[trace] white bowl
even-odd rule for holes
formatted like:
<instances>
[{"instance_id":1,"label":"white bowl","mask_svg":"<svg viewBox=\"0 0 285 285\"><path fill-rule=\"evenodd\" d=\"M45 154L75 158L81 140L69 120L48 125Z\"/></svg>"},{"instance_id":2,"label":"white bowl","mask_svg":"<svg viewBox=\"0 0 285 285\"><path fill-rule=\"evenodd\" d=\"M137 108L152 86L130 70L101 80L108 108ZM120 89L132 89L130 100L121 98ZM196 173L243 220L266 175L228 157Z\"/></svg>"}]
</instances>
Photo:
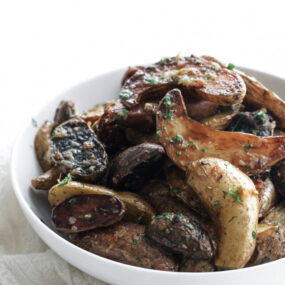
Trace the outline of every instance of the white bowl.
<instances>
[{"instance_id":1,"label":"white bowl","mask_svg":"<svg viewBox=\"0 0 285 285\"><path fill-rule=\"evenodd\" d=\"M285 258L277 261L249 268L229 271L208 273L180 273L168 272L146 269L123 264L110 260L88 252L74 245L65 239L64 236L53 230L50 220L50 208L47 199L47 193L44 191L35 191L31 189L30 184L31 179L42 172L37 161L34 149L34 139L37 129L29 122L19 136L14 146L11 162L11 175L14 190L20 205L25 215L33 228L43 241L60 256L68 262L83 271L97 278L109 283L122 285L159 284L193 285L197 284L201 285L208 284L230 285L239 284L257 284L261 285L276 284L284 284L283 271L285 267ZM46 119L52 120L58 103L63 99L73 100L80 111L89 109L98 102L102 102L118 97L118 93L122 76L125 70L119 70L104 74L81 84L65 92L54 99L34 117L40 127ZM285 80L272 75L244 68L245 72L256 77L268 87L284 97L285 85Z\"/></svg>"}]
</instances>

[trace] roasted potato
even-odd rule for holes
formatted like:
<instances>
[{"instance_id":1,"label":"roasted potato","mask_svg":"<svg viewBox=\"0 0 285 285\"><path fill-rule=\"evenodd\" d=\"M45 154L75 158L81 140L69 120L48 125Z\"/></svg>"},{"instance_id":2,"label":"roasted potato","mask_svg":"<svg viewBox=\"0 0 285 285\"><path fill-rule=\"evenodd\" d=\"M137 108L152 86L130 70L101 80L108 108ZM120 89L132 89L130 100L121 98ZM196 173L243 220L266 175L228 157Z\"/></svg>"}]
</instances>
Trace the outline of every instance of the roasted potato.
<instances>
[{"instance_id":1,"label":"roasted potato","mask_svg":"<svg viewBox=\"0 0 285 285\"><path fill-rule=\"evenodd\" d=\"M59 178L61 173L59 169L55 167L53 167L44 173L32 179L31 182L32 186L36 189L43 190L48 190L57 183L58 178Z\"/></svg>"},{"instance_id":2,"label":"roasted potato","mask_svg":"<svg viewBox=\"0 0 285 285\"><path fill-rule=\"evenodd\" d=\"M113 190L107 188L103 186L71 181L66 184L62 185L56 185L50 189L48 196L49 203L54 208L67 199L80 195L90 195L94 194L103 195L115 196L124 202L126 208L126 212L124 218L129 221L140 222L145 223L145 224L149 223L155 214L155 212L149 203L148 203L138 195L134 193L126 192L117 192Z\"/></svg>"},{"instance_id":3,"label":"roasted potato","mask_svg":"<svg viewBox=\"0 0 285 285\"><path fill-rule=\"evenodd\" d=\"M158 143L158 138L155 132L149 132L145 133L133 128L127 128L126 131L126 137L128 141L132 146L137 145L144 143Z\"/></svg>"},{"instance_id":4,"label":"roasted potato","mask_svg":"<svg viewBox=\"0 0 285 285\"><path fill-rule=\"evenodd\" d=\"M185 263L180 266L180 272L211 272L215 271L215 268L212 260L200 260L188 259Z\"/></svg>"},{"instance_id":5,"label":"roasted potato","mask_svg":"<svg viewBox=\"0 0 285 285\"><path fill-rule=\"evenodd\" d=\"M70 235L71 242L80 247L88 251L113 260L123 263L146 268L171 271L177 271L177 264L171 256L167 255L161 250L148 241L145 236L145 227L134 223L126 222L122 222L120 223L105 229L98 229L77 234Z\"/></svg>"},{"instance_id":6,"label":"roasted potato","mask_svg":"<svg viewBox=\"0 0 285 285\"><path fill-rule=\"evenodd\" d=\"M113 160L110 172L110 179L112 184L117 188L125 189L129 189L133 191L138 191L143 184L146 180L152 178L159 170L165 159L165 153L163 147L159 145L150 143L145 143L128 148L121 153Z\"/></svg>"},{"instance_id":7,"label":"roasted potato","mask_svg":"<svg viewBox=\"0 0 285 285\"><path fill-rule=\"evenodd\" d=\"M232 269L244 267L249 260L255 248L255 240L258 218L259 207L258 194L251 179L238 169L231 164L223 160L215 158L205 158L193 162L187 166L187 182L194 190L207 210L218 231L218 251L215 257L215 265L221 269Z\"/></svg>"},{"instance_id":8,"label":"roasted potato","mask_svg":"<svg viewBox=\"0 0 285 285\"><path fill-rule=\"evenodd\" d=\"M202 224L198 223L196 219L194 218L184 216L181 214L177 214L166 212L161 215L156 216L147 227L146 233L148 237L163 247L166 248L174 253L183 255L197 260L202 259L211 259L214 255L210 240Z\"/></svg>"},{"instance_id":9,"label":"roasted potato","mask_svg":"<svg viewBox=\"0 0 285 285\"><path fill-rule=\"evenodd\" d=\"M53 132L52 141L52 156L54 163L66 173L70 173L72 177L87 181L95 181L103 175L107 167L107 154L103 146L96 136L91 128L87 125L85 121L81 119L73 118L56 127Z\"/></svg>"},{"instance_id":10,"label":"roasted potato","mask_svg":"<svg viewBox=\"0 0 285 285\"><path fill-rule=\"evenodd\" d=\"M52 162L51 147L52 143L51 139L51 135L54 125L54 124L49 121L45 121L45 122L39 129L36 135L34 145L35 143L35 147L37 158L41 167L43 171L46 171L50 169L54 164L53 160Z\"/></svg>"},{"instance_id":11,"label":"roasted potato","mask_svg":"<svg viewBox=\"0 0 285 285\"><path fill-rule=\"evenodd\" d=\"M105 109L103 104L97 104L93 109L89 110L88 111L83 113L80 117L88 123L89 121L92 126L97 120L99 120L104 113L104 111Z\"/></svg>"},{"instance_id":12,"label":"roasted potato","mask_svg":"<svg viewBox=\"0 0 285 285\"><path fill-rule=\"evenodd\" d=\"M74 103L75 102L62 100L56 110L55 116L54 117L54 121L55 125L58 125L65 122L73 117L77 114L77 112L74 107Z\"/></svg>"},{"instance_id":13,"label":"roasted potato","mask_svg":"<svg viewBox=\"0 0 285 285\"><path fill-rule=\"evenodd\" d=\"M248 134L227 132L214 130L190 119L187 114L181 93L177 88L171 91L161 100L157 114L157 131L161 134L159 141L164 147L168 156L176 165L185 170L188 164L203 157L216 157L230 162L247 174L257 174L269 168L285 157L285 137L269 137L263 138Z\"/></svg>"},{"instance_id":14,"label":"roasted potato","mask_svg":"<svg viewBox=\"0 0 285 285\"><path fill-rule=\"evenodd\" d=\"M120 97L123 104L129 107L136 105L143 100L150 98L157 97L175 87L180 86L195 90L203 99L222 105L231 105L242 102L244 95L245 97L246 90L244 82L236 72L223 68L217 64L214 65L206 60L192 55L189 57L177 57L164 59L153 65L137 72L127 80L120 90Z\"/></svg>"}]
</instances>

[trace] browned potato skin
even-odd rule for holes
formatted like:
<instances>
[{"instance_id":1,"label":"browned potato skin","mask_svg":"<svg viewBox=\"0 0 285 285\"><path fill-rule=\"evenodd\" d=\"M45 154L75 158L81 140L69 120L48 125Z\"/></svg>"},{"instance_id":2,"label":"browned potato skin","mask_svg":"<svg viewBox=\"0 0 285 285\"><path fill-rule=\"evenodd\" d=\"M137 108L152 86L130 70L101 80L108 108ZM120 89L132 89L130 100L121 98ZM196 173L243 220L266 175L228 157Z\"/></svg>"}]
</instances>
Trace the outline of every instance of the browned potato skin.
<instances>
[{"instance_id":1,"label":"browned potato skin","mask_svg":"<svg viewBox=\"0 0 285 285\"><path fill-rule=\"evenodd\" d=\"M142 143L158 143L158 139L156 134L154 133L156 132L144 133L139 131L133 128L127 128L126 131L126 137L129 142L132 146L141 144Z\"/></svg>"},{"instance_id":2,"label":"browned potato skin","mask_svg":"<svg viewBox=\"0 0 285 285\"><path fill-rule=\"evenodd\" d=\"M34 141L35 146L36 154L40 165L44 172L50 169L53 165L54 164L51 157L51 144L52 144L50 136L54 126L50 121L45 121L45 122L39 129L35 138L35 143Z\"/></svg>"},{"instance_id":3,"label":"browned potato skin","mask_svg":"<svg viewBox=\"0 0 285 285\"><path fill-rule=\"evenodd\" d=\"M101 104L97 104L94 108L85 112L80 117L88 123L89 122L93 125L96 121L100 119L100 118L104 113L104 109L105 109L103 105Z\"/></svg>"},{"instance_id":4,"label":"browned potato skin","mask_svg":"<svg viewBox=\"0 0 285 285\"><path fill-rule=\"evenodd\" d=\"M222 105L231 105L242 102L244 95L245 97L246 90L244 82L236 72L221 67L216 64L215 66L210 62L204 59L192 55L189 57L175 57L166 59L142 70L129 78L123 86L120 93L123 104L127 106L132 106L137 104L141 101L153 95L158 96L159 93L165 92L177 86L185 86L190 89L194 88L197 93L204 99ZM202 71L205 69L215 74L214 79L210 76L206 81L205 78L208 74ZM123 95L128 94L127 98Z\"/></svg>"},{"instance_id":5,"label":"browned potato skin","mask_svg":"<svg viewBox=\"0 0 285 285\"><path fill-rule=\"evenodd\" d=\"M175 197L176 197L186 205L203 217L207 217L208 215L200 200L195 192L186 182L185 172L173 165L166 170L166 175L167 181L170 187L170 194Z\"/></svg>"},{"instance_id":6,"label":"browned potato skin","mask_svg":"<svg viewBox=\"0 0 285 285\"><path fill-rule=\"evenodd\" d=\"M283 202L274 209L261 221L261 223L270 226L261 231L263 232L257 235L256 248L254 253L252 257L247 266L251 266L265 263L279 259L285 257L285 202Z\"/></svg>"},{"instance_id":7,"label":"browned potato skin","mask_svg":"<svg viewBox=\"0 0 285 285\"><path fill-rule=\"evenodd\" d=\"M262 218L266 216L272 208L276 205L277 201L277 194L274 186L270 178L268 178L264 181L260 179L252 179L258 192L259 202L260 206L259 213L259 218Z\"/></svg>"},{"instance_id":8,"label":"browned potato skin","mask_svg":"<svg viewBox=\"0 0 285 285\"><path fill-rule=\"evenodd\" d=\"M132 76L139 70L142 70L146 67L142 66L129 66L127 70L123 76L122 80L121 85L124 85L127 80Z\"/></svg>"},{"instance_id":9,"label":"browned potato skin","mask_svg":"<svg viewBox=\"0 0 285 285\"><path fill-rule=\"evenodd\" d=\"M161 100L157 114L157 131L161 132L160 142L164 147L167 154L177 166L186 171L188 163L205 157L216 157L228 161L246 173L252 175L263 172L270 167L285 157L285 137L259 137L249 134L219 131L212 129L192 120L188 117L181 93L178 89L174 89L168 92L164 99ZM165 99L167 95L170 99L173 113L171 119L167 118L170 109L165 106ZM181 135L181 141L170 141L178 135ZM177 156L177 151L182 153Z\"/></svg>"},{"instance_id":10,"label":"browned potato skin","mask_svg":"<svg viewBox=\"0 0 285 285\"><path fill-rule=\"evenodd\" d=\"M31 180L31 183L35 189L44 190L48 190L57 183L58 178L59 178L61 173L59 169L55 167L53 167L44 173L36 177Z\"/></svg>"},{"instance_id":11,"label":"browned potato skin","mask_svg":"<svg viewBox=\"0 0 285 285\"><path fill-rule=\"evenodd\" d=\"M247 104L252 105L259 108L263 108L264 107L270 111L274 115L277 120L277 126L284 130L285 126L285 101L281 99L278 95L266 88L263 84L258 81L253 77L249 76L239 70L235 70L241 77L244 81L246 86L246 95L244 98L244 102ZM209 61L217 63L222 67L226 67L226 65L222 63L213 57L207 56L203 56L203 58Z\"/></svg>"},{"instance_id":12,"label":"browned potato skin","mask_svg":"<svg viewBox=\"0 0 285 285\"><path fill-rule=\"evenodd\" d=\"M70 235L71 242L84 249L91 252L115 261L140 267L160 270L173 271L177 271L177 265L173 259L165 254L146 239L144 226L133 223L125 222L120 223L102 230L99 229L74 235Z\"/></svg>"},{"instance_id":13,"label":"browned potato skin","mask_svg":"<svg viewBox=\"0 0 285 285\"><path fill-rule=\"evenodd\" d=\"M209 260L197 260L189 259L182 265L181 266L179 271L182 272L211 272L215 271L215 267L214 266L213 261Z\"/></svg>"},{"instance_id":14,"label":"browned potato skin","mask_svg":"<svg viewBox=\"0 0 285 285\"><path fill-rule=\"evenodd\" d=\"M215 264L218 268L225 269L235 269L244 267L249 260L255 248L255 240L254 233L257 227L259 206L257 192L251 179L238 169L229 163L223 160L215 158L205 158L189 164L187 172L187 182L193 189L199 197L207 210L218 231L218 251L215 257ZM236 191L237 198L231 194L231 189Z\"/></svg>"}]
</instances>

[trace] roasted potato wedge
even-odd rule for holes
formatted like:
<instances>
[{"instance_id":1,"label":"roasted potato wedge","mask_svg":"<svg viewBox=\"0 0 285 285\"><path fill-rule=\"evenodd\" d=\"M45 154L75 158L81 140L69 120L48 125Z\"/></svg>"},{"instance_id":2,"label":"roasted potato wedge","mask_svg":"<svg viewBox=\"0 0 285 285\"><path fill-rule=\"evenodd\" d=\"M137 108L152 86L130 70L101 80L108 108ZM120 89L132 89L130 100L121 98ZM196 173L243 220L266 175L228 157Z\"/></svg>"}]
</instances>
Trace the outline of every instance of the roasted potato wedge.
<instances>
[{"instance_id":1,"label":"roasted potato wedge","mask_svg":"<svg viewBox=\"0 0 285 285\"><path fill-rule=\"evenodd\" d=\"M35 143L35 147L37 158L41 167L43 171L46 171L50 169L54 164L53 160L52 162L51 147L52 143L51 139L51 135L54 125L54 124L49 121L45 121L45 122L39 129L36 135L34 145Z\"/></svg>"},{"instance_id":2,"label":"roasted potato wedge","mask_svg":"<svg viewBox=\"0 0 285 285\"><path fill-rule=\"evenodd\" d=\"M129 107L136 105L143 100L159 96L162 94L175 87L180 86L195 90L203 99L222 105L231 105L242 102L246 92L246 88L244 83L240 76L235 72L222 67L217 64L214 65L206 60L192 55L189 57L176 57L164 59L157 63L142 70L137 71L134 75L129 78L122 87L120 92L120 96L122 103Z\"/></svg>"},{"instance_id":3,"label":"roasted potato wedge","mask_svg":"<svg viewBox=\"0 0 285 285\"><path fill-rule=\"evenodd\" d=\"M285 202L283 202L274 209L261 221L261 225L259 225L258 230L257 236L256 247L255 251L250 261L247 266L251 266L265 263L279 259L285 257Z\"/></svg>"},{"instance_id":4,"label":"roasted potato wedge","mask_svg":"<svg viewBox=\"0 0 285 285\"><path fill-rule=\"evenodd\" d=\"M85 231L97 228L110 226L120 221L123 217L125 213L125 205L117 195L109 195L98 193L94 194L89 194L73 196L67 199L52 209L52 214L51 216L53 225L56 230L66 233L73 233Z\"/></svg>"},{"instance_id":5,"label":"roasted potato wedge","mask_svg":"<svg viewBox=\"0 0 285 285\"><path fill-rule=\"evenodd\" d=\"M74 102L70 101L62 100L56 110L55 116L54 117L54 121L55 125L59 125L59 124L63 123L68 120L75 116L77 112L74 107Z\"/></svg>"},{"instance_id":6,"label":"roasted potato wedge","mask_svg":"<svg viewBox=\"0 0 285 285\"><path fill-rule=\"evenodd\" d=\"M203 157L216 157L230 162L247 174L253 175L262 172L278 162L285 158L285 137L269 137L263 138L248 134L227 132L214 130L199 123L192 120L187 115L181 92L177 89L173 89L161 100L157 114L157 131L161 134L159 141L164 147L169 158L178 166L185 171L188 164Z\"/></svg>"},{"instance_id":7,"label":"roasted potato wedge","mask_svg":"<svg viewBox=\"0 0 285 285\"><path fill-rule=\"evenodd\" d=\"M102 186L72 181L64 185L56 185L50 189L48 195L48 199L51 206L55 207L67 199L80 195L86 195L99 194L103 195L116 196L123 201L126 207L126 211L124 219L135 222L138 221L146 224L151 221L151 220L155 214L155 212L149 203L148 203L142 198L134 193L126 192L117 192Z\"/></svg>"},{"instance_id":8,"label":"roasted potato wedge","mask_svg":"<svg viewBox=\"0 0 285 285\"><path fill-rule=\"evenodd\" d=\"M249 260L255 248L255 238L258 220L259 204L257 191L251 179L238 169L226 161L215 158L205 158L193 162L187 166L187 182L193 189L201 200L218 230L218 251L215 257L215 264L218 268L225 269L243 268Z\"/></svg>"},{"instance_id":9,"label":"roasted potato wedge","mask_svg":"<svg viewBox=\"0 0 285 285\"><path fill-rule=\"evenodd\" d=\"M53 167L44 173L32 179L31 182L32 186L36 189L43 190L48 190L57 183L58 178L59 178L61 173L59 169L55 167Z\"/></svg>"}]
</instances>

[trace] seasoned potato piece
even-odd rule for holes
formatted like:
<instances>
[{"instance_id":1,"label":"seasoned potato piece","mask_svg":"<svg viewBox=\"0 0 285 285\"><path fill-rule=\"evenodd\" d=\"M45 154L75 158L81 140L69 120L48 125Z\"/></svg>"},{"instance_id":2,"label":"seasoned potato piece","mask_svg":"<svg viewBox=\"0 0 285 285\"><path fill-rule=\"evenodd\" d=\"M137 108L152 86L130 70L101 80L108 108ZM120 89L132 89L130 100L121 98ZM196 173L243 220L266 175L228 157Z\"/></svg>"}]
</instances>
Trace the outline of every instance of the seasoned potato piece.
<instances>
[{"instance_id":1,"label":"seasoned potato piece","mask_svg":"<svg viewBox=\"0 0 285 285\"><path fill-rule=\"evenodd\" d=\"M245 84L238 74L234 71L223 68L217 64L214 65L206 60L192 55L189 57L177 57L164 59L155 64L137 72L127 80L121 89L120 96L122 103L129 107L137 104L143 100L146 100L151 97L157 97L175 87L180 86L195 90L203 99L222 105L231 105L242 102L246 92Z\"/></svg>"},{"instance_id":2,"label":"seasoned potato piece","mask_svg":"<svg viewBox=\"0 0 285 285\"><path fill-rule=\"evenodd\" d=\"M93 124L98 120L100 119L100 118L104 113L104 109L105 109L103 104L97 104L94 108L85 112L80 117L88 123L89 121L92 125Z\"/></svg>"},{"instance_id":3,"label":"seasoned potato piece","mask_svg":"<svg viewBox=\"0 0 285 285\"><path fill-rule=\"evenodd\" d=\"M193 162L187 166L187 182L193 189L199 197L210 215L218 230L219 239L218 240L218 251L215 257L215 265L219 268L226 269L243 268L250 258L255 248L255 240L258 218L259 205L257 192L251 179L238 169L231 164L223 160L215 158L205 158Z\"/></svg>"},{"instance_id":4,"label":"seasoned potato piece","mask_svg":"<svg viewBox=\"0 0 285 285\"><path fill-rule=\"evenodd\" d=\"M200 200L195 192L186 182L185 172L175 166L172 166L167 169L166 174L168 183L170 187L170 194L175 197L176 197L180 200L186 205L203 217L208 217L207 213Z\"/></svg>"},{"instance_id":5,"label":"seasoned potato piece","mask_svg":"<svg viewBox=\"0 0 285 285\"><path fill-rule=\"evenodd\" d=\"M189 217L184 216L181 214L177 214L166 212L161 215L156 216L147 227L147 236L158 244L170 250L174 253L181 254L185 256L190 257L194 259L209 259L213 257L213 252L209 238L207 234L202 225L203 224L198 223L196 219Z\"/></svg>"},{"instance_id":6,"label":"seasoned potato piece","mask_svg":"<svg viewBox=\"0 0 285 285\"><path fill-rule=\"evenodd\" d=\"M167 255L148 241L145 236L145 230L144 226L128 222L123 222L105 229L98 229L77 234L70 235L71 242L80 247L86 250L104 257L123 263L146 268L170 271L177 271L177 265L172 257Z\"/></svg>"},{"instance_id":7,"label":"seasoned potato piece","mask_svg":"<svg viewBox=\"0 0 285 285\"><path fill-rule=\"evenodd\" d=\"M285 257L285 202L283 202L270 212L260 223L264 224L262 228L261 226L257 235L256 248L254 253L248 265L251 266L265 263L279 259Z\"/></svg>"},{"instance_id":8,"label":"seasoned potato piece","mask_svg":"<svg viewBox=\"0 0 285 285\"><path fill-rule=\"evenodd\" d=\"M52 139L52 157L57 166L61 168L66 173L70 173L72 176L85 181L95 181L103 175L107 166L107 155L103 146L98 140L92 129L81 119L74 119L69 120L58 126L54 129Z\"/></svg>"},{"instance_id":9,"label":"seasoned potato piece","mask_svg":"<svg viewBox=\"0 0 285 285\"><path fill-rule=\"evenodd\" d=\"M161 100L157 114L157 131L161 133L159 140L164 147L168 155L176 165L185 170L189 162L197 160L204 157L215 157L223 159L232 163L246 173L253 175L264 171L285 157L285 137L268 137L264 138L242 133L234 133L214 130L190 119L187 115L181 92L177 89L171 91Z\"/></svg>"},{"instance_id":10,"label":"seasoned potato piece","mask_svg":"<svg viewBox=\"0 0 285 285\"><path fill-rule=\"evenodd\" d=\"M54 121L55 125L61 124L75 116L77 112L76 111L74 107L74 103L75 102L62 100L56 110Z\"/></svg>"},{"instance_id":11,"label":"seasoned potato piece","mask_svg":"<svg viewBox=\"0 0 285 285\"><path fill-rule=\"evenodd\" d=\"M122 83L121 85L124 85L127 80L137 72L137 71L142 70L146 67L143 66L135 66L131 67L128 67L128 68L124 75L123 74Z\"/></svg>"},{"instance_id":12,"label":"seasoned potato piece","mask_svg":"<svg viewBox=\"0 0 285 285\"><path fill-rule=\"evenodd\" d=\"M54 164L53 160L52 162L51 147L52 142L51 139L51 135L54 125L49 121L45 121L45 122L39 129L35 138L35 143L34 141L37 158L42 169L45 171L49 170Z\"/></svg>"},{"instance_id":13,"label":"seasoned potato piece","mask_svg":"<svg viewBox=\"0 0 285 285\"><path fill-rule=\"evenodd\" d=\"M146 180L154 176L155 173L158 172L160 167L163 163L165 159L165 153L163 147L159 145L155 144L148 143L144 143L139 145L131 147L125 150L121 153L113 160L110 172L110 177L112 184L119 188L126 189L130 189L135 191L140 190L137 188L141 187Z\"/></svg>"},{"instance_id":14,"label":"seasoned potato piece","mask_svg":"<svg viewBox=\"0 0 285 285\"><path fill-rule=\"evenodd\" d=\"M265 217L268 213L275 205L277 202L277 194L274 186L270 178L266 178L264 181L261 179L252 179L258 192L260 208L259 211L259 218Z\"/></svg>"},{"instance_id":15,"label":"seasoned potato piece","mask_svg":"<svg viewBox=\"0 0 285 285\"><path fill-rule=\"evenodd\" d=\"M210 116L211 116L218 110L219 106L218 104L209 101L201 100L197 100L189 98L185 96L185 103L188 115L193 119L199 121L207 118Z\"/></svg>"},{"instance_id":16,"label":"seasoned potato piece","mask_svg":"<svg viewBox=\"0 0 285 285\"><path fill-rule=\"evenodd\" d=\"M115 195L98 194L89 194L74 196L65 200L56 207L52 209L52 222L55 229L61 232L68 233L74 233L94 229L94 228L105 227L115 224L123 218L125 211L125 205L119 197Z\"/></svg>"},{"instance_id":17,"label":"seasoned potato piece","mask_svg":"<svg viewBox=\"0 0 285 285\"><path fill-rule=\"evenodd\" d=\"M211 272L215 271L215 267L214 266L213 261L209 260L197 260L189 259L182 265L181 266L179 271L182 272Z\"/></svg>"},{"instance_id":18,"label":"seasoned potato piece","mask_svg":"<svg viewBox=\"0 0 285 285\"><path fill-rule=\"evenodd\" d=\"M113 190L107 188L103 186L71 181L66 184L62 185L56 185L50 189L48 196L49 203L53 207L57 206L64 201L75 196L82 195L90 195L95 194L115 196L120 198L124 203L126 207L126 211L124 219L131 221L137 222L148 223L152 219L155 214L155 212L149 203L148 203L138 195L134 193L126 192L117 192Z\"/></svg>"},{"instance_id":19,"label":"seasoned potato piece","mask_svg":"<svg viewBox=\"0 0 285 285\"><path fill-rule=\"evenodd\" d=\"M31 183L35 189L46 190L48 190L57 183L57 179L59 178L61 173L59 169L55 167L53 167L44 173L36 177L31 180Z\"/></svg>"}]
</instances>

